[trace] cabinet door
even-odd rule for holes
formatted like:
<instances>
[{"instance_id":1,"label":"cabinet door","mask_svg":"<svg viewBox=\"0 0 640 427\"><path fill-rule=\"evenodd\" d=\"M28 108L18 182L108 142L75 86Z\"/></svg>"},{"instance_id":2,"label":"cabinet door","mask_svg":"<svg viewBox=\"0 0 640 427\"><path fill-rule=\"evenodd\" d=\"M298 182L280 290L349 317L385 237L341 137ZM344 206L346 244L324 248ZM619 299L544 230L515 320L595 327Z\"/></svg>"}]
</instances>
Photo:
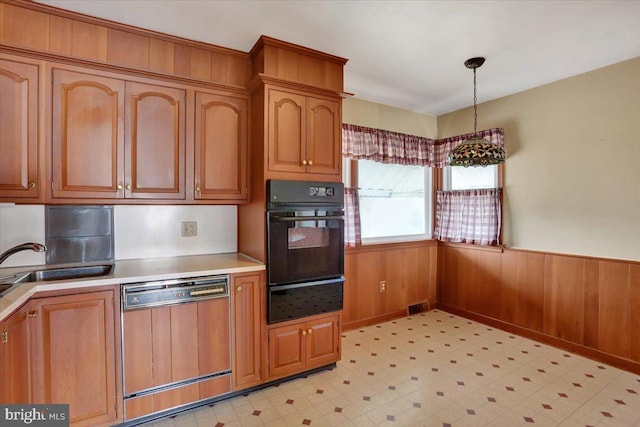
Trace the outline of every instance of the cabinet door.
<instances>
[{"instance_id":1,"label":"cabinet door","mask_svg":"<svg viewBox=\"0 0 640 427\"><path fill-rule=\"evenodd\" d=\"M305 133L306 129L305 114L306 98L301 95L270 89L269 94L268 131L268 170L275 171L304 173L307 161L305 148Z\"/></svg>"},{"instance_id":2,"label":"cabinet door","mask_svg":"<svg viewBox=\"0 0 640 427\"><path fill-rule=\"evenodd\" d=\"M161 199L185 199L185 90L145 84L126 82L125 154L125 197L130 198Z\"/></svg>"},{"instance_id":3,"label":"cabinet door","mask_svg":"<svg viewBox=\"0 0 640 427\"><path fill-rule=\"evenodd\" d=\"M309 369L325 365L338 361L340 356L339 342L340 338L339 323L339 316L336 315L306 323L306 360L307 364L306 368Z\"/></svg>"},{"instance_id":4,"label":"cabinet door","mask_svg":"<svg viewBox=\"0 0 640 427\"><path fill-rule=\"evenodd\" d=\"M212 199L229 200L247 200L248 194L248 171L247 167L248 149L248 104L247 99L202 92L196 92L195 127L195 199L200 200Z\"/></svg>"},{"instance_id":5,"label":"cabinet door","mask_svg":"<svg viewBox=\"0 0 640 427\"><path fill-rule=\"evenodd\" d=\"M31 358L28 325L28 314L29 306L28 303L0 324L0 368L1 372L0 377L0 402L7 404L21 404L32 403L31 388Z\"/></svg>"},{"instance_id":6,"label":"cabinet door","mask_svg":"<svg viewBox=\"0 0 640 427\"><path fill-rule=\"evenodd\" d=\"M261 383L260 361L261 349L260 345L261 339L261 316L263 315L260 290L262 279L262 275L233 276L232 299L234 332L233 359L234 363L232 372L234 391Z\"/></svg>"},{"instance_id":7,"label":"cabinet door","mask_svg":"<svg viewBox=\"0 0 640 427\"><path fill-rule=\"evenodd\" d=\"M115 79L63 70L53 70L52 176L53 182L52 197L87 198L123 198L124 132L124 81Z\"/></svg>"},{"instance_id":8,"label":"cabinet door","mask_svg":"<svg viewBox=\"0 0 640 427\"><path fill-rule=\"evenodd\" d=\"M268 331L269 337L268 347L269 349L269 377L272 378L294 374L303 371L305 367L305 341L306 331L303 324L295 324L287 326L273 328Z\"/></svg>"},{"instance_id":9,"label":"cabinet door","mask_svg":"<svg viewBox=\"0 0 640 427\"><path fill-rule=\"evenodd\" d=\"M37 198L39 194L38 155L38 66L24 63L5 60L0 60L0 198L9 198L19 200L26 198Z\"/></svg>"},{"instance_id":10,"label":"cabinet door","mask_svg":"<svg viewBox=\"0 0 640 427\"><path fill-rule=\"evenodd\" d=\"M307 97L306 114L306 121L307 125L306 136L306 148L307 172L316 173L338 175L340 174L341 157L341 120L340 103L320 98Z\"/></svg>"},{"instance_id":11,"label":"cabinet door","mask_svg":"<svg viewBox=\"0 0 640 427\"><path fill-rule=\"evenodd\" d=\"M31 302L31 316L33 371L33 403L70 403L70 423L74 426L94 425L116 420L116 392L114 316L113 292L107 291L75 295L37 299Z\"/></svg>"}]
</instances>

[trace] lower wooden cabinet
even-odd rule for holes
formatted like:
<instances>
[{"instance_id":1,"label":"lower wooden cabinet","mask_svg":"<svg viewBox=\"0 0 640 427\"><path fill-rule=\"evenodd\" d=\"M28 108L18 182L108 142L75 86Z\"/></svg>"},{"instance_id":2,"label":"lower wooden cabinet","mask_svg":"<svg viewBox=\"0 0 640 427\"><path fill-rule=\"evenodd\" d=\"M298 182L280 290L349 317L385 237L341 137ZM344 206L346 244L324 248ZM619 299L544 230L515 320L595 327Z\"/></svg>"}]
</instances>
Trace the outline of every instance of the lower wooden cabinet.
<instances>
[{"instance_id":1,"label":"lower wooden cabinet","mask_svg":"<svg viewBox=\"0 0 640 427\"><path fill-rule=\"evenodd\" d=\"M27 317L29 309L28 303L8 318L0 323L0 402L7 404L22 404L31 402L31 389L29 380L31 371L31 356Z\"/></svg>"},{"instance_id":2,"label":"lower wooden cabinet","mask_svg":"<svg viewBox=\"0 0 640 427\"><path fill-rule=\"evenodd\" d=\"M340 358L340 314L334 314L326 316L315 316L300 322L291 321L268 327L268 360L269 380L290 375L337 362Z\"/></svg>"},{"instance_id":3,"label":"lower wooden cabinet","mask_svg":"<svg viewBox=\"0 0 640 427\"><path fill-rule=\"evenodd\" d=\"M2 323L2 341L3 381L1 401L5 403L69 403L70 426L89 426L114 424L118 417L116 407L116 360L114 298L113 290L80 294L33 299Z\"/></svg>"},{"instance_id":4,"label":"lower wooden cabinet","mask_svg":"<svg viewBox=\"0 0 640 427\"><path fill-rule=\"evenodd\" d=\"M231 290L232 302L232 312L234 329L233 338L233 365L232 374L234 391L257 385L262 382L261 369L261 333L264 313L262 309L264 305L261 291L265 273L255 274L232 276L232 286Z\"/></svg>"}]
</instances>

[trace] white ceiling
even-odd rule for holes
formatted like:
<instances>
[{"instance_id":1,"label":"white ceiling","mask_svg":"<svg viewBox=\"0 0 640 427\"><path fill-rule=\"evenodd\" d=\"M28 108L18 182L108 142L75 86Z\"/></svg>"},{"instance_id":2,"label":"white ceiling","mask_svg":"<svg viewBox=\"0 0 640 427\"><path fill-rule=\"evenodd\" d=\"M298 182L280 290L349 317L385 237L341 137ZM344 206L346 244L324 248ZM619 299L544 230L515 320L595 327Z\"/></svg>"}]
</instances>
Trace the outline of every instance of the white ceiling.
<instances>
[{"instance_id":1,"label":"white ceiling","mask_svg":"<svg viewBox=\"0 0 640 427\"><path fill-rule=\"evenodd\" d=\"M464 60L474 56L486 56L487 62L478 71L478 102L483 102L635 57L640 56L640 0L599 1L595 0L545 1L455 1L243 0L234 1L220 0L43 0L42 3L128 24L248 52L262 34L350 59L345 68L345 90L359 98L427 114L438 115L472 105L472 72L464 67Z\"/></svg>"}]
</instances>

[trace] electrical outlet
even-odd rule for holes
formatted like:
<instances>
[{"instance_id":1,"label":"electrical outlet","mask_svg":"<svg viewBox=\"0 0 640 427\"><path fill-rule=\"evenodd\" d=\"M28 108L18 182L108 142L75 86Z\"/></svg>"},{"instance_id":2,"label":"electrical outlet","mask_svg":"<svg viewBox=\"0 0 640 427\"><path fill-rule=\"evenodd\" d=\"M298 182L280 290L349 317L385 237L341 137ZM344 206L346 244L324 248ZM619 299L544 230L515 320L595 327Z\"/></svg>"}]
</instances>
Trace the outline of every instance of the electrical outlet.
<instances>
[{"instance_id":1,"label":"electrical outlet","mask_svg":"<svg viewBox=\"0 0 640 427\"><path fill-rule=\"evenodd\" d=\"M181 236L184 237L188 237L197 236L197 221L184 221L182 222L181 223Z\"/></svg>"},{"instance_id":2,"label":"electrical outlet","mask_svg":"<svg viewBox=\"0 0 640 427\"><path fill-rule=\"evenodd\" d=\"M380 291L381 293L386 291L386 281L380 281Z\"/></svg>"}]
</instances>

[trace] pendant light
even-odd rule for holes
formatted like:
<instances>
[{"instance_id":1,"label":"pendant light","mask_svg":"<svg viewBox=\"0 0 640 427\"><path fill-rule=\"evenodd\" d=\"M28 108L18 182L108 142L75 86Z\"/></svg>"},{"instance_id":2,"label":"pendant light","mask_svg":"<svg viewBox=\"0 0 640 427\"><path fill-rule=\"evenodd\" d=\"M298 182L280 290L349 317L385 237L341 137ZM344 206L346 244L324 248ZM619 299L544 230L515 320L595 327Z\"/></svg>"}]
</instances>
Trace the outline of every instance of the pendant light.
<instances>
[{"instance_id":1,"label":"pendant light","mask_svg":"<svg viewBox=\"0 0 640 427\"><path fill-rule=\"evenodd\" d=\"M450 166L462 166L466 167L473 166L484 166L502 163L505 161L505 150L501 147L484 139L477 136L477 99L476 76L476 69L482 66L485 61L485 57L475 57L465 61L465 66L470 69L473 69L474 79L474 98L473 102L474 112L474 133L471 139L466 140L450 152L448 158Z\"/></svg>"}]
</instances>

